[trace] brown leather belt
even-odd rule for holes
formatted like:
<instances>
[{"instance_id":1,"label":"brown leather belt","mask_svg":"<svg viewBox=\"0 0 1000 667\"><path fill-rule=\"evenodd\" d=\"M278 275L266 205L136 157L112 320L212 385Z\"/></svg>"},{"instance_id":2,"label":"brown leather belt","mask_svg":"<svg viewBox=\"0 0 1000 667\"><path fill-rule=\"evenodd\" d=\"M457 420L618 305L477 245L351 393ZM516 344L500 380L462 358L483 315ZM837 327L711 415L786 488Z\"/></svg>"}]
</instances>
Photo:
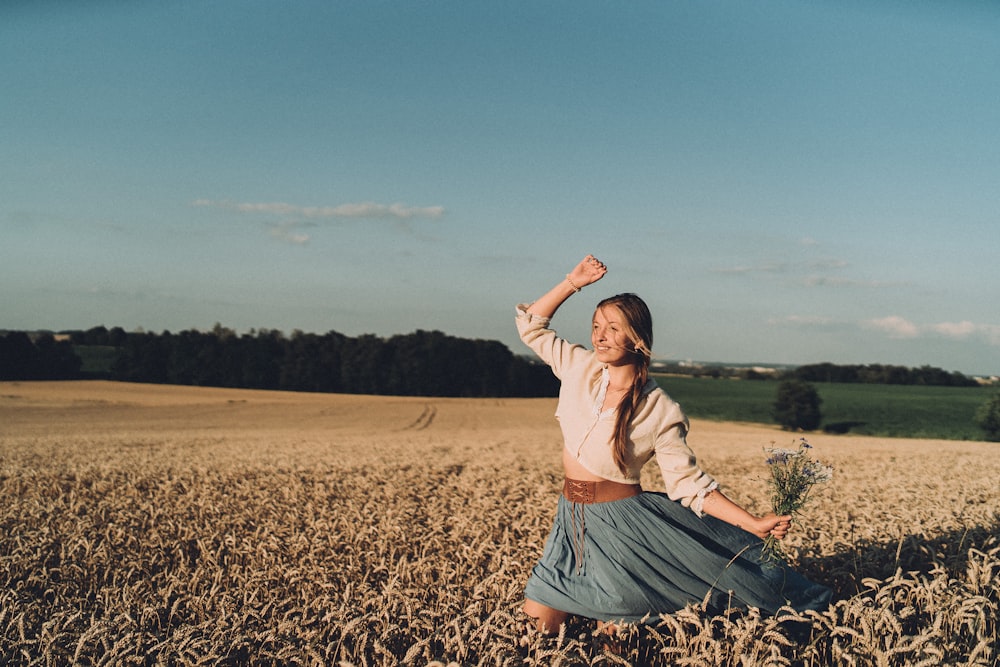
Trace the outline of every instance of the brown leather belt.
<instances>
[{"instance_id":1,"label":"brown leather belt","mask_svg":"<svg viewBox=\"0 0 1000 667\"><path fill-rule=\"evenodd\" d=\"M587 481L564 478L563 496L571 502L586 504L600 503L623 499L639 495L642 491L641 486L637 484L625 484L607 480L599 481Z\"/></svg>"}]
</instances>

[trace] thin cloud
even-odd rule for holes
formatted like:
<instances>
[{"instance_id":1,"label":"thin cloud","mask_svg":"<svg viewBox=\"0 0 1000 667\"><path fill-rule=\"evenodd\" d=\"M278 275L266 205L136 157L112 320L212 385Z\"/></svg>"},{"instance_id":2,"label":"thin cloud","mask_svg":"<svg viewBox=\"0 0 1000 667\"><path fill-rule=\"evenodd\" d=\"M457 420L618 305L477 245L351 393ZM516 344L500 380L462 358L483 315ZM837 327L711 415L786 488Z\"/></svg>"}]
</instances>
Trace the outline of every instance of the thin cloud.
<instances>
[{"instance_id":1,"label":"thin cloud","mask_svg":"<svg viewBox=\"0 0 1000 667\"><path fill-rule=\"evenodd\" d=\"M769 325L783 327L794 327L830 330L858 327L866 330L879 332L893 340L938 339L947 339L957 341L979 340L991 346L1000 347L1000 325L975 323L967 320L956 322L944 322L924 324L916 323L897 315L875 318L852 323L823 316L801 315L793 314L781 317L772 317L767 320Z\"/></svg>"},{"instance_id":2,"label":"thin cloud","mask_svg":"<svg viewBox=\"0 0 1000 667\"><path fill-rule=\"evenodd\" d=\"M783 326L823 327L829 326L835 323L832 318L821 316L811 316L789 315L781 318L772 318L768 320L768 324Z\"/></svg>"},{"instance_id":3,"label":"thin cloud","mask_svg":"<svg viewBox=\"0 0 1000 667\"><path fill-rule=\"evenodd\" d=\"M861 280L837 276L821 276L813 275L807 277L803 280L803 284L809 287L836 287L859 288L874 289L892 287L897 287L905 285L904 283L872 280Z\"/></svg>"},{"instance_id":4,"label":"thin cloud","mask_svg":"<svg viewBox=\"0 0 1000 667\"><path fill-rule=\"evenodd\" d=\"M976 325L968 320L956 323L942 323L929 325L929 329L945 337L959 339L963 339L967 338L975 333L977 329Z\"/></svg>"},{"instance_id":5,"label":"thin cloud","mask_svg":"<svg viewBox=\"0 0 1000 667\"><path fill-rule=\"evenodd\" d=\"M1000 346L1000 325L980 324L965 320L958 322L946 322L923 324L918 324L899 316L893 315L886 317L867 320L860 323L863 328L879 331L894 339L910 339L935 337L961 341L972 339L979 339L992 346Z\"/></svg>"},{"instance_id":6,"label":"thin cloud","mask_svg":"<svg viewBox=\"0 0 1000 667\"><path fill-rule=\"evenodd\" d=\"M271 214L286 217L297 217L309 219L333 219L344 218L391 219L404 220L416 218L436 219L444 216L445 210L443 206L430 206L424 207L408 206L401 203L383 204L373 202L347 203L335 206L303 206L282 202L252 202L244 203L221 200L198 199L193 202L194 206L217 208L245 213L254 213Z\"/></svg>"},{"instance_id":7,"label":"thin cloud","mask_svg":"<svg viewBox=\"0 0 1000 667\"><path fill-rule=\"evenodd\" d=\"M304 245L308 243L310 239L309 235L298 231L299 224L294 222L287 222L273 226L270 230L271 236L279 240L298 245Z\"/></svg>"},{"instance_id":8,"label":"thin cloud","mask_svg":"<svg viewBox=\"0 0 1000 667\"><path fill-rule=\"evenodd\" d=\"M735 276L754 276L758 275L779 276L788 284L809 288L849 289L877 289L905 287L907 283L856 278L842 275L843 271L851 267L851 262L837 258L785 262L764 262L753 265L739 265L712 269L713 273Z\"/></svg>"},{"instance_id":9,"label":"thin cloud","mask_svg":"<svg viewBox=\"0 0 1000 667\"><path fill-rule=\"evenodd\" d=\"M842 269L847 267L851 264L847 260L831 258L826 259L821 259L812 261L807 265L814 270L833 270Z\"/></svg>"},{"instance_id":10,"label":"thin cloud","mask_svg":"<svg viewBox=\"0 0 1000 667\"><path fill-rule=\"evenodd\" d=\"M833 271L843 269L849 266L849 262L841 259L818 259L820 260L793 262L766 262L754 265L741 265L715 268L712 272L731 275L764 274L789 274L802 273L808 271L812 272Z\"/></svg>"},{"instance_id":11,"label":"thin cloud","mask_svg":"<svg viewBox=\"0 0 1000 667\"><path fill-rule=\"evenodd\" d=\"M769 264L764 264L748 266L744 266L722 267L711 270L715 273L734 275L742 275L758 273L782 273L788 270L788 264L778 263L773 263Z\"/></svg>"},{"instance_id":12,"label":"thin cloud","mask_svg":"<svg viewBox=\"0 0 1000 667\"><path fill-rule=\"evenodd\" d=\"M971 338L980 338L992 346L1000 347L1000 325L978 324L967 321L953 323L947 322L929 325L927 330L944 337L959 340Z\"/></svg>"},{"instance_id":13,"label":"thin cloud","mask_svg":"<svg viewBox=\"0 0 1000 667\"><path fill-rule=\"evenodd\" d=\"M410 233L410 221L417 218L434 219L442 217L446 211L443 206L413 207L399 203L383 204L372 202L350 203L324 207L303 206L282 202L235 202L228 200L198 199L192 202L193 206L219 209L272 218L269 230L271 238L296 245L307 245L312 237L301 229L315 226L325 220L379 219L391 221L395 226Z\"/></svg>"},{"instance_id":14,"label":"thin cloud","mask_svg":"<svg viewBox=\"0 0 1000 667\"><path fill-rule=\"evenodd\" d=\"M917 338L920 334L920 328L913 323L899 316L889 316L887 317L868 320L862 323L864 327L883 332L891 338L898 339L908 339Z\"/></svg>"}]
</instances>

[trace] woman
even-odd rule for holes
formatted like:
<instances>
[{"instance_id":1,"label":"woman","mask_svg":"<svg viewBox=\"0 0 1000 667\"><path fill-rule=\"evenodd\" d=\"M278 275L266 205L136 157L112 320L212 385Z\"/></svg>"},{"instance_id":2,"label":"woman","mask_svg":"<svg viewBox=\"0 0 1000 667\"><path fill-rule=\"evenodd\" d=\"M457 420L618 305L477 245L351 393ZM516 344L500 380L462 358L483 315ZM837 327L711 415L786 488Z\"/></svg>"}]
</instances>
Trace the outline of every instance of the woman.
<instances>
[{"instance_id":1,"label":"woman","mask_svg":"<svg viewBox=\"0 0 1000 667\"><path fill-rule=\"evenodd\" d=\"M562 458L566 478L553 529L526 586L524 610L542 632L554 633L570 614L605 622L657 620L658 614L675 612L690 603L703 603L710 612L753 606L771 614L786 604L800 610L826 608L831 591L786 568L760 564L761 540L769 535L783 539L790 527L791 516L753 515L726 497L712 478L700 469L685 440L689 424L682 410L648 376L652 344L652 320L646 304L634 294L623 294L601 301L594 312L590 350L561 340L547 325L565 299L605 276L606 265L589 254L558 284L532 304L518 306L516 322L521 339L550 367L561 382L556 414L564 439ZM655 456L667 493L643 492L639 485L641 467Z\"/></svg>"}]
</instances>

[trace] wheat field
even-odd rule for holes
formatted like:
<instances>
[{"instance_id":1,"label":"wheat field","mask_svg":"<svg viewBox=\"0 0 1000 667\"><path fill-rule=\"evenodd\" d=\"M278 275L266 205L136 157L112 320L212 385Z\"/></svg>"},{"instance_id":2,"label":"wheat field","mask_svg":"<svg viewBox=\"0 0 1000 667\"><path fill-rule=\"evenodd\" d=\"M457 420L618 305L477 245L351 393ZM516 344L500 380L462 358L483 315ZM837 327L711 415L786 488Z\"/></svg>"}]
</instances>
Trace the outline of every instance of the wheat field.
<instances>
[{"instance_id":1,"label":"wheat field","mask_svg":"<svg viewBox=\"0 0 1000 667\"><path fill-rule=\"evenodd\" d=\"M798 570L836 590L831 608L780 622L754 613L707 617L695 606L646 626L623 628L616 652L595 636L592 622L574 618L555 639L527 630L519 611L523 586L548 534L560 486L559 441L552 399L444 399L305 394L93 382L0 384L0 665L736 665L997 665L1000 594L1000 449L989 443L810 435L815 455L837 468L784 544ZM766 426L694 421L689 440L704 466L737 501L761 512L767 499L763 447L792 445L794 436ZM646 467L644 487L659 489L653 465Z\"/></svg>"}]
</instances>

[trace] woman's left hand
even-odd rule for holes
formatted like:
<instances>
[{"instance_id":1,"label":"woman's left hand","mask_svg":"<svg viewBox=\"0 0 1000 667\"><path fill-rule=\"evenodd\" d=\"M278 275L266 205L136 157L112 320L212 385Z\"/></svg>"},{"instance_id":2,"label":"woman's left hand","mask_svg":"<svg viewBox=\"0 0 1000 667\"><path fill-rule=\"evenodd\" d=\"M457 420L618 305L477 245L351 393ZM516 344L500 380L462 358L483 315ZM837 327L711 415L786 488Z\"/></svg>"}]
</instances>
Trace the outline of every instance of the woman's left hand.
<instances>
[{"instance_id":1,"label":"woman's left hand","mask_svg":"<svg viewBox=\"0 0 1000 667\"><path fill-rule=\"evenodd\" d=\"M770 536L780 540L786 536L791 526L791 515L779 516L773 513L768 513L760 518L754 534L763 539Z\"/></svg>"}]
</instances>

